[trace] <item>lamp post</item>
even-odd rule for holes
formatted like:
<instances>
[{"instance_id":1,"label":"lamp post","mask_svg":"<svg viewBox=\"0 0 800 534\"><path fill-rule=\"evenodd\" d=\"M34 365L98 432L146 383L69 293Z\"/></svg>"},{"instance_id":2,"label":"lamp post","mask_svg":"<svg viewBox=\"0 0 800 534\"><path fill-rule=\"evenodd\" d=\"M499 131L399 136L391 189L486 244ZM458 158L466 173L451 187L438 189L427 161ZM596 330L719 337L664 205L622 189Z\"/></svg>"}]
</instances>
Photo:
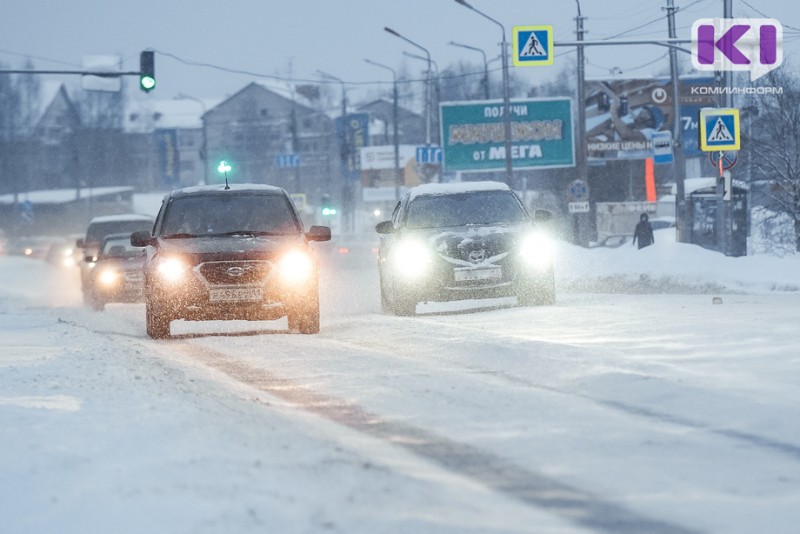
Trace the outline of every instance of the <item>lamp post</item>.
<instances>
[{"instance_id":1,"label":"lamp post","mask_svg":"<svg viewBox=\"0 0 800 534\"><path fill-rule=\"evenodd\" d=\"M440 101L440 85L439 80L440 80L438 64L431 58L428 69L432 63L433 67L436 81L434 85L435 91L435 105L433 99L431 102L431 109L438 109ZM427 61L427 58L422 56L404 51L402 55L415 59ZM439 136L438 132L439 128L439 122L437 118L436 123L436 129L431 125L432 135L433 136L435 132L436 143L440 144ZM431 113L431 117L433 117L434 113ZM431 123L434 122L432 118Z\"/></svg>"},{"instance_id":2,"label":"lamp post","mask_svg":"<svg viewBox=\"0 0 800 534\"><path fill-rule=\"evenodd\" d=\"M490 99L489 85L488 70L488 63L487 58L485 53L482 49L468 45L451 41L450 40L449 45L463 48L479 52L482 56L484 65L484 76L482 82L484 89L484 97L486 100Z\"/></svg>"},{"instance_id":3,"label":"lamp post","mask_svg":"<svg viewBox=\"0 0 800 534\"><path fill-rule=\"evenodd\" d=\"M339 82L342 89L342 107L341 126L339 135L340 143L340 153L342 185L341 202L342 214L344 217L344 227L345 231L352 231L354 226L355 216L354 195L353 186L347 169L357 169L355 160L356 154L350 152L351 147L348 133L349 129L346 123L347 107L346 89L344 80L318 69L317 72L324 78ZM350 160L348 166L348 157Z\"/></svg>"},{"instance_id":4,"label":"lamp post","mask_svg":"<svg viewBox=\"0 0 800 534\"><path fill-rule=\"evenodd\" d=\"M405 37L389 27L384 27L385 31L403 40L424 52L426 56L427 65L426 88L426 104L425 108L426 116L426 148L429 152L431 144L431 97L430 84L431 62L431 57L429 51L417 43Z\"/></svg>"},{"instance_id":5,"label":"lamp post","mask_svg":"<svg viewBox=\"0 0 800 534\"><path fill-rule=\"evenodd\" d=\"M202 120L202 136L201 157L204 166L203 179L205 184L208 184L208 168L207 145L207 139L206 126L204 117L207 111L206 104L200 99L186 94L180 93L173 97L177 100L191 100L197 102L201 105L202 109L201 122Z\"/></svg>"},{"instance_id":6,"label":"lamp post","mask_svg":"<svg viewBox=\"0 0 800 534\"><path fill-rule=\"evenodd\" d=\"M471 10L500 27L502 34L502 41L501 45L502 49L503 99L504 146L505 150L505 178L506 184L513 188L513 166L511 156L511 133L510 110L510 95L508 65L508 54L505 28L500 22L477 9L471 5L465 0L455 0L455 2Z\"/></svg>"},{"instance_id":7,"label":"lamp post","mask_svg":"<svg viewBox=\"0 0 800 534\"><path fill-rule=\"evenodd\" d=\"M388 66L365 58L364 61L372 65L391 71L393 78L393 143L394 147L395 187L395 201L400 201L400 191L402 180L399 159L399 146L398 123L398 90L396 70Z\"/></svg>"}]
</instances>

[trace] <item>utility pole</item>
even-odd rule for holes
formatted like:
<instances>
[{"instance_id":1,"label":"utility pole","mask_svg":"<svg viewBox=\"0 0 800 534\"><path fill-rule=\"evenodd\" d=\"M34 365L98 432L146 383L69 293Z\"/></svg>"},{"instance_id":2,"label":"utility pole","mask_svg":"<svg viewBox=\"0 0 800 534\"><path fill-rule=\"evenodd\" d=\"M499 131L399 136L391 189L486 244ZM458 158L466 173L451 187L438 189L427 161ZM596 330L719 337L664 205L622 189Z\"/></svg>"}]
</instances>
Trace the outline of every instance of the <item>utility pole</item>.
<instances>
[{"instance_id":1,"label":"utility pole","mask_svg":"<svg viewBox=\"0 0 800 534\"><path fill-rule=\"evenodd\" d=\"M733 182L732 177L729 181L729 187L732 189L725 195L725 180L724 176L720 176L717 181L716 193L717 201L717 222L719 245L720 251L727 256L732 254L732 243L733 239L732 230L732 214ZM733 95L730 91L732 83L732 71L723 71L723 82L726 89L724 93L723 107L728 108L733 108ZM723 0L723 17L727 19L733 17L732 10L732 0ZM730 173L731 169L724 172Z\"/></svg>"},{"instance_id":2,"label":"utility pole","mask_svg":"<svg viewBox=\"0 0 800 534\"><path fill-rule=\"evenodd\" d=\"M586 140L585 77L585 68L584 47L581 43L577 45L577 104L578 118L577 131L576 170L577 178L585 183L588 183L587 144ZM576 0L577 5L576 28L576 38L579 43L584 40L584 22L585 18L581 15L580 0ZM573 217L573 231L576 242L581 243L580 220L583 214L575 213Z\"/></svg>"},{"instance_id":3,"label":"utility pole","mask_svg":"<svg viewBox=\"0 0 800 534\"><path fill-rule=\"evenodd\" d=\"M680 106L680 83L676 48L673 46L669 47L670 68L673 97L673 148L674 152L673 163L673 172L676 183L676 229L678 242L686 242L688 231L686 223L686 209L685 178L686 170L681 138L682 130ZM676 39L675 13L677 9L674 5L674 0L667 0L668 28L670 39Z\"/></svg>"}]
</instances>

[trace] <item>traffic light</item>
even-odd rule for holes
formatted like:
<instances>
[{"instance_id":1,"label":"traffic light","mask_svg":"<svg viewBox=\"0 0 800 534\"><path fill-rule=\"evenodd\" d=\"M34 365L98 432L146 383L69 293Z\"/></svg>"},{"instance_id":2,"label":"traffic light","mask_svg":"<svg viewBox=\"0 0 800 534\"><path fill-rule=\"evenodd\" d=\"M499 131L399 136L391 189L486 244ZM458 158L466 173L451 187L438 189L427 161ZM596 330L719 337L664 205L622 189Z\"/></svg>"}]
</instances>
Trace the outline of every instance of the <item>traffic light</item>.
<instances>
[{"instance_id":1,"label":"traffic light","mask_svg":"<svg viewBox=\"0 0 800 534\"><path fill-rule=\"evenodd\" d=\"M155 88L156 84L154 64L154 51L142 51L140 57L140 89L145 92L149 92Z\"/></svg>"},{"instance_id":2,"label":"traffic light","mask_svg":"<svg viewBox=\"0 0 800 534\"><path fill-rule=\"evenodd\" d=\"M336 215L337 211L332 202L330 195L326 194L322 196L321 202L322 214L324 216L329 216Z\"/></svg>"}]
</instances>

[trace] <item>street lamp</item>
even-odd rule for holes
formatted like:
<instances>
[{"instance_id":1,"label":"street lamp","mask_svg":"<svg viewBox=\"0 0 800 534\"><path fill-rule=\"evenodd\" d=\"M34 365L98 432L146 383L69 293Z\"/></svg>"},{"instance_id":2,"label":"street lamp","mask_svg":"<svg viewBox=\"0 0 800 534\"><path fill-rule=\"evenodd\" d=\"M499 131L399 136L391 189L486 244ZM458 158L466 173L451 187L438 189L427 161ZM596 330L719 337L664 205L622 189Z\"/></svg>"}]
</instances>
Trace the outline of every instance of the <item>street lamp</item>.
<instances>
[{"instance_id":1,"label":"street lamp","mask_svg":"<svg viewBox=\"0 0 800 534\"><path fill-rule=\"evenodd\" d=\"M484 89L484 96L486 100L490 99L489 87L488 68L488 63L487 58L485 53L482 49L472 46L451 41L447 44L454 46L472 50L481 53L483 59L484 65L484 76L482 82Z\"/></svg>"},{"instance_id":2,"label":"street lamp","mask_svg":"<svg viewBox=\"0 0 800 534\"><path fill-rule=\"evenodd\" d=\"M440 97L440 80L438 64L431 58L428 68L430 68L431 63L433 65L436 81L435 86L435 106L433 100L431 104L432 109L437 109L441 100ZM404 51L402 55L415 59L426 61L428 60L428 58L415 54ZM438 122L438 118L436 121L436 128L431 127L432 131L438 132ZM438 145L440 142L438 133L436 133L436 141ZM431 122L435 122L432 119ZM431 116L433 116L432 112Z\"/></svg>"},{"instance_id":3,"label":"street lamp","mask_svg":"<svg viewBox=\"0 0 800 534\"><path fill-rule=\"evenodd\" d=\"M202 113L201 117L202 125L202 137L201 158L203 162L204 168L203 176L205 184L208 184L208 172L207 149L207 134L205 121L204 117L207 111L206 105L204 101L196 97L186 94L180 93L173 97L177 100L191 100L200 104L202 108Z\"/></svg>"},{"instance_id":4,"label":"street lamp","mask_svg":"<svg viewBox=\"0 0 800 534\"><path fill-rule=\"evenodd\" d=\"M425 53L427 62L426 91L426 149L430 152L431 140L431 99L430 84L431 62L431 57L429 51L417 43L405 37L389 27L384 27L385 31L405 41L415 47L421 50Z\"/></svg>"},{"instance_id":5,"label":"street lamp","mask_svg":"<svg viewBox=\"0 0 800 534\"><path fill-rule=\"evenodd\" d=\"M510 95L508 65L508 57L506 35L505 28L500 22L484 13L472 6L464 0L455 0L455 2L471 10L500 27L502 32L502 46L503 102L504 109L503 114L504 131L505 163L505 175L506 182L511 188L513 185L513 168L511 156L511 133L510 110Z\"/></svg>"},{"instance_id":6,"label":"street lamp","mask_svg":"<svg viewBox=\"0 0 800 534\"><path fill-rule=\"evenodd\" d=\"M393 78L393 133L394 155L395 179L395 201L400 201L400 191L402 179L401 175L399 159L399 147L398 124L398 92L397 77L395 69L383 64L365 58L364 61L369 64L391 71Z\"/></svg>"}]
</instances>

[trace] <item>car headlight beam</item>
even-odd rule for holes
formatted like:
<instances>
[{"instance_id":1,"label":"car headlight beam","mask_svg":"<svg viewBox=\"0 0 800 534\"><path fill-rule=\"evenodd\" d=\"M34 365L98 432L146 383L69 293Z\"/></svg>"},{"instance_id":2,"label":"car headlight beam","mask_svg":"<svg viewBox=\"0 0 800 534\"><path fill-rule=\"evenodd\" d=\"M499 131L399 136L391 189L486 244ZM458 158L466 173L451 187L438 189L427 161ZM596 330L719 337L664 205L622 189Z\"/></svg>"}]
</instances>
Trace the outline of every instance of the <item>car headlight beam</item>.
<instances>
[{"instance_id":1,"label":"car headlight beam","mask_svg":"<svg viewBox=\"0 0 800 534\"><path fill-rule=\"evenodd\" d=\"M519 255L523 263L538 270L546 270L552 264L554 253L553 241L546 234L539 232L534 232L524 236L520 243Z\"/></svg>"},{"instance_id":2,"label":"car headlight beam","mask_svg":"<svg viewBox=\"0 0 800 534\"><path fill-rule=\"evenodd\" d=\"M168 282L174 283L179 281L184 277L186 270L186 266L183 261L177 258L166 258L158 263L157 271L162 279Z\"/></svg>"},{"instance_id":3,"label":"car headlight beam","mask_svg":"<svg viewBox=\"0 0 800 534\"><path fill-rule=\"evenodd\" d=\"M286 282L293 285L308 281L311 277L314 269L314 265L312 260L308 253L300 250L291 250L281 257L278 263L278 269L281 279Z\"/></svg>"},{"instance_id":4,"label":"car headlight beam","mask_svg":"<svg viewBox=\"0 0 800 534\"><path fill-rule=\"evenodd\" d=\"M106 268L101 271L98 276L98 279L101 284L105 286L112 286L116 284L119 280L120 274L117 270L110 268Z\"/></svg>"},{"instance_id":5,"label":"car headlight beam","mask_svg":"<svg viewBox=\"0 0 800 534\"><path fill-rule=\"evenodd\" d=\"M399 241L392 253L391 261L394 268L399 275L411 278L416 278L424 274L429 269L433 259L431 252L424 242L414 239L404 239Z\"/></svg>"}]
</instances>

